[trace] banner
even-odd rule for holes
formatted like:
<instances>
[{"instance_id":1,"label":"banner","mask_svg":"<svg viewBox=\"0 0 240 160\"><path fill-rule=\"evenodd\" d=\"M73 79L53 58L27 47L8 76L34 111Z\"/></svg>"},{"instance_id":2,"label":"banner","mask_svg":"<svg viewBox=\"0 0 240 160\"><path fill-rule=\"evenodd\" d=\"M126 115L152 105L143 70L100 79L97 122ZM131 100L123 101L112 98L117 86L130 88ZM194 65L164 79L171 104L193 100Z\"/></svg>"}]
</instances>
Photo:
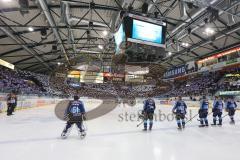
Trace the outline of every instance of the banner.
<instances>
[{"instance_id":1,"label":"banner","mask_svg":"<svg viewBox=\"0 0 240 160\"><path fill-rule=\"evenodd\" d=\"M238 59L231 59L233 60L226 61L226 65L236 63L238 62Z\"/></svg>"},{"instance_id":2,"label":"banner","mask_svg":"<svg viewBox=\"0 0 240 160\"><path fill-rule=\"evenodd\" d=\"M182 65L171 69L164 73L164 78L171 78L183 75L186 73L185 65Z\"/></svg>"},{"instance_id":3,"label":"banner","mask_svg":"<svg viewBox=\"0 0 240 160\"><path fill-rule=\"evenodd\" d=\"M221 91L220 90L219 95L221 95L224 96L222 95L229 96L233 96L240 95L240 91Z\"/></svg>"}]
</instances>

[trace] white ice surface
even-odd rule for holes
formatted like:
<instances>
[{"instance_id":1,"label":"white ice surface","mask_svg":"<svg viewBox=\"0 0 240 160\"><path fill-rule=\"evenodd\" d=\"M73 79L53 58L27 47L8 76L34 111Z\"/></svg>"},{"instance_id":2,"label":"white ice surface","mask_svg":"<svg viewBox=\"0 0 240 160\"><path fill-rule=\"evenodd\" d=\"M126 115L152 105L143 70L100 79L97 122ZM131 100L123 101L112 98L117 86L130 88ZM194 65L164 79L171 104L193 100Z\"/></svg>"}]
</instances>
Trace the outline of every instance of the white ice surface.
<instances>
[{"instance_id":1,"label":"white ice surface","mask_svg":"<svg viewBox=\"0 0 240 160\"><path fill-rule=\"evenodd\" d=\"M4 114L0 114L0 159L3 160L240 160L240 120L239 122L240 113L237 111L236 120L236 125L230 125L228 117L224 118L224 123L222 127L198 128L198 122L195 118L192 123L187 124L185 131L177 131L175 121L171 121L155 122L153 132L141 132L142 126L138 128L136 126L139 122L126 121L120 122L119 114L127 112L130 113L136 113L143 105L138 103L137 107L128 107L121 105L110 113L104 116L87 122L88 129L86 138L82 140L79 138L75 126L72 130L69 138L64 140L60 139L60 135L66 123L56 118L53 105L39 108L17 111L14 116L8 117ZM170 113L170 107L156 105L164 113ZM89 109L96 106L84 106ZM192 114L196 114L197 110L195 109ZM208 120L212 121L211 115Z\"/></svg>"}]
</instances>

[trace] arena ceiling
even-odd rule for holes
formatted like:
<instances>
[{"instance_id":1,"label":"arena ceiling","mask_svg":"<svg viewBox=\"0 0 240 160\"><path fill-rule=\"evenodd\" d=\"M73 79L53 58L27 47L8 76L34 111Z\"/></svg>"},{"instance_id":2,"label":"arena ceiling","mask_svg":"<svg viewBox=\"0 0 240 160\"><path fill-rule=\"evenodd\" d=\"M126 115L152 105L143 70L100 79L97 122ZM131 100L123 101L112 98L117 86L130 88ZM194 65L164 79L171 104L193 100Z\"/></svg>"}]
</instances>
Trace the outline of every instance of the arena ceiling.
<instances>
[{"instance_id":1,"label":"arena ceiling","mask_svg":"<svg viewBox=\"0 0 240 160\"><path fill-rule=\"evenodd\" d=\"M234 0L145 0L67 0L29 0L29 5L19 4L26 0L0 0L0 58L14 64L17 68L37 72L47 72L52 70L60 63L68 64L71 59L75 58L79 55L89 55L98 57L104 62L111 62L111 57L114 53L114 43L112 39L113 33L120 20L119 16L121 11L129 11L133 13L141 13L143 4L148 2L148 16L154 17L157 13L157 18L165 20L168 24L167 35L167 46L166 50L170 52L162 59L157 62L167 68L185 63L185 62L198 59L225 49L239 45L240 41L240 0ZM212 29L207 31L206 28Z\"/></svg>"}]
</instances>

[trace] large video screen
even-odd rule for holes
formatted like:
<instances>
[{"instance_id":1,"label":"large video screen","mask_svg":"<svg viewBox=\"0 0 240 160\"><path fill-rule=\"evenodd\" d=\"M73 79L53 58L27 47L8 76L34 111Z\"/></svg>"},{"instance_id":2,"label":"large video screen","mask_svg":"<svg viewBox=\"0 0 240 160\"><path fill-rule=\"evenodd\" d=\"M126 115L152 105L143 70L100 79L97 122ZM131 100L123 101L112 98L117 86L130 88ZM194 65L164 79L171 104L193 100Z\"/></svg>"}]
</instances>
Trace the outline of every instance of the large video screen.
<instances>
[{"instance_id":1,"label":"large video screen","mask_svg":"<svg viewBox=\"0 0 240 160\"><path fill-rule=\"evenodd\" d=\"M119 52L121 43L124 41L125 41L125 35L123 27L123 25L121 24L118 30L114 35L116 46L116 50L115 50L117 54Z\"/></svg>"},{"instance_id":2,"label":"large video screen","mask_svg":"<svg viewBox=\"0 0 240 160\"><path fill-rule=\"evenodd\" d=\"M154 24L146 22L133 19L132 36L133 39L136 39L151 42L161 44L163 44L163 31L162 26L161 26Z\"/></svg>"},{"instance_id":3,"label":"large video screen","mask_svg":"<svg viewBox=\"0 0 240 160\"><path fill-rule=\"evenodd\" d=\"M129 14L131 15L124 17L123 23L124 25L124 30L127 41L135 43L144 44L158 47L165 48L165 39L166 31L167 25L166 27L166 22L160 21L147 17L145 17L133 15Z\"/></svg>"}]
</instances>

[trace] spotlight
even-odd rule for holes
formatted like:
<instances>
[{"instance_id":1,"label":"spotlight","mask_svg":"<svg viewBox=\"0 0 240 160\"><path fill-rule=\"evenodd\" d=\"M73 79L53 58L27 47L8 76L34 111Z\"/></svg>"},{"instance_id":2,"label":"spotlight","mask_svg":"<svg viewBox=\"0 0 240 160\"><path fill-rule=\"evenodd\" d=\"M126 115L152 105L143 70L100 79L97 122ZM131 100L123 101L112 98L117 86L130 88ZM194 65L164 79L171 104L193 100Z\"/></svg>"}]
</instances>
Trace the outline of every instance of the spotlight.
<instances>
[{"instance_id":1,"label":"spotlight","mask_svg":"<svg viewBox=\"0 0 240 160\"><path fill-rule=\"evenodd\" d=\"M208 27L207 27L203 33L207 35L211 35L215 33L215 32L212 28Z\"/></svg>"},{"instance_id":2,"label":"spotlight","mask_svg":"<svg viewBox=\"0 0 240 160\"><path fill-rule=\"evenodd\" d=\"M182 42L181 45L184 47L188 47L189 45L190 44L186 42Z\"/></svg>"},{"instance_id":3,"label":"spotlight","mask_svg":"<svg viewBox=\"0 0 240 160\"><path fill-rule=\"evenodd\" d=\"M100 49L103 49L103 46L102 45L98 45L99 50Z\"/></svg>"},{"instance_id":4,"label":"spotlight","mask_svg":"<svg viewBox=\"0 0 240 160\"><path fill-rule=\"evenodd\" d=\"M108 32L108 31L105 30L102 32L103 36L107 36Z\"/></svg>"},{"instance_id":5,"label":"spotlight","mask_svg":"<svg viewBox=\"0 0 240 160\"><path fill-rule=\"evenodd\" d=\"M171 56L172 54L172 52L168 52L168 56Z\"/></svg>"},{"instance_id":6,"label":"spotlight","mask_svg":"<svg viewBox=\"0 0 240 160\"><path fill-rule=\"evenodd\" d=\"M34 31L34 28L33 27L29 27L28 29L30 32Z\"/></svg>"}]
</instances>

